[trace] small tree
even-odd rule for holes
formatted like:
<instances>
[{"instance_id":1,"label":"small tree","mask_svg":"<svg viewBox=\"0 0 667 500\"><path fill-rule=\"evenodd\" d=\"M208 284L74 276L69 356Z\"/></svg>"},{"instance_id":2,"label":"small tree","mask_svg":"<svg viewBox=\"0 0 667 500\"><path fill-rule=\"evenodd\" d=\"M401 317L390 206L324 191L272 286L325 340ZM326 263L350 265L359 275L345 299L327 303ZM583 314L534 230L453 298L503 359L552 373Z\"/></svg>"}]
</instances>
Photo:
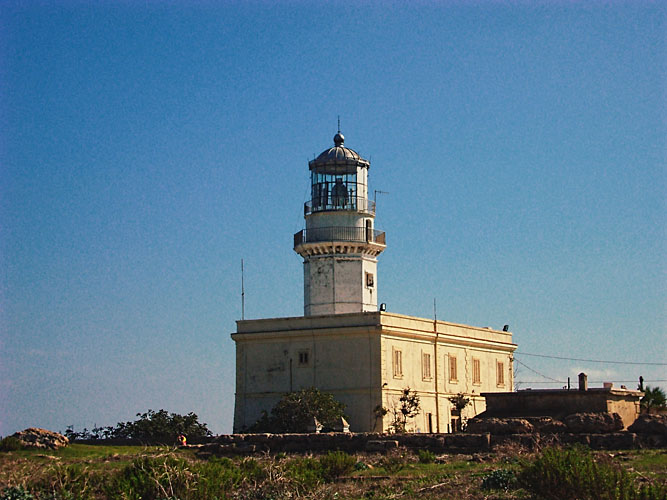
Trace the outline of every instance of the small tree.
<instances>
[{"instance_id":1,"label":"small tree","mask_svg":"<svg viewBox=\"0 0 667 500\"><path fill-rule=\"evenodd\" d=\"M470 399L466 397L463 393L459 393L456 395L448 398L454 407L456 411L460 413L470 403Z\"/></svg>"},{"instance_id":2,"label":"small tree","mask_svg":"<svg viewBox=\"0 0 667 500\"><path fill-rule=\"evenodd\" d=\"M420 399L416 392L411 390L408 388L403 389L397 405L394 403L391 409L392 417L392 422L390 425L394 432L399 433L404 433L406 432L408 420L412 419L419 413L420 407Z\"/></svg>"},{"instance_id":3,"label":"small tree","mask_svg":"<svg viewBox=\"0 0 667 500\"><path fill-rule=\"evenodd\" d=\"M313 422L314 417L325 428L331 428L344 417L344 410L345 406L334 398L333 394L322 392L312 386L311 388L284 394L280 401L273 407L270 414L263 412L262 417L247 430L251 432L298 433L306 433Z\"/></svg>"},{"instance_id":4,"label":"small tree","mask_svg":"<svg viewBox=\"0 0 667 500\"><path fill-rule=\"evenodd\" d=\"M653 387L647 386L644 391L645 395L642 398L640 402L641 407L645 410L646 413L650 413L651 409L658 408L664 408L667 403L665 392L659 387Z\"/></svg>"},{"instance_id":5,"label":"small tree","mask_svg":"<svg viewBox=\"0 0 667 500\"><path fill-rule=\"evenodd\" d=\"M385 416L389 411L389 410L385 408L380 404L374 408L373 413L373 414L375 418L373 426L373 430L374 432L377 427L378 422L382 422Z\"/></svg>"},{"instance_id":6,"label":"small tree","mask_svg":"<svg viewBox=\"0 0 667 500\"><path fill-rule=\"evenodd\" d=\"M156 412L150 409L145 414L137 413L139 419L133 422L119 422L113 432L112 437L119 438L132 438L148 443L159 443L170 444L175 442L180 433L192 438L204 437L212 435L205 423L200 423L196 414L191 412L186 415L181 415L174 413L170 413L162 409Z\"/></svg>"},{"instance_id":7,"label":"small tree","mask_svg":"<svg viewBox=\"0 0 667 500\"><path fill-rule=\"evenodd\" d=\"M196 438L210 436L211 434L205 423L200 423L196 414L191 412L186 415L181 415L174 413L169 413L165 410L154 411L150 409L145 414L137 413L138 420L131 422L118 422L115 427L95 427L90 431L86 428L79 432L74 431L74 426L68 426L65 436L72 440L91 440L120 438L121 439L136 439L146 443L175 444L178 434L183 434L190 438Z\"/></svg>"},{"instance_id":8,"label":"small tree","mask_svg":"<svg viewBox=\"0 0 667 500\"><path fill-rule=\"evenodd\" d=\"M452 431L455 432L460 431L465 429L465 421L463 420L462 413L464 409L468 406L470 402L470 398L466 397L463 393L459 393L454 396L448 398L454 407L452 413Z\"/></svg>"}]
</instances>

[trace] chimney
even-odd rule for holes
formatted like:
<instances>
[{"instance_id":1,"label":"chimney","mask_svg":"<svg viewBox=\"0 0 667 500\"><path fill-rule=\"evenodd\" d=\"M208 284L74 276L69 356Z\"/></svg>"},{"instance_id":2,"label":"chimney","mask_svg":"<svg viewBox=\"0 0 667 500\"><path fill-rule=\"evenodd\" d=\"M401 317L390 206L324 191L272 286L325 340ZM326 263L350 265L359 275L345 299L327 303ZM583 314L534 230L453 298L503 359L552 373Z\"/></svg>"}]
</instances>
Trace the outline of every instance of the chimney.
<instances>
[{"instance_id":1,"label":"chimney","mask_svg":"<svg viewBox=\"0 0 667 500\"><path fill-rule=\"evenodd\" d=\"M578 375L579 379L579 390L582 391L586 391L588 390L588 386L587 375L582 372Z\"/></svg>"}]
</instances>

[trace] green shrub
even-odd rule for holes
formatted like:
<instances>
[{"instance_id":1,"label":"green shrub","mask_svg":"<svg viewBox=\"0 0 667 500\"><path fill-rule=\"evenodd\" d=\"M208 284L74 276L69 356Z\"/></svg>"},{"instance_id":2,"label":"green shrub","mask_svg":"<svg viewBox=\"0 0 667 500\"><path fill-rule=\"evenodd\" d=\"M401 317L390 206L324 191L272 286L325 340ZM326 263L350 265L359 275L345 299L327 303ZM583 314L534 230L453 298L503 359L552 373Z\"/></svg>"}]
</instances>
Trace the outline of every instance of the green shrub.
<instances>
[{"instance_id":1,"label":"green shrub","mask_svg":"<svg viewBox=\"0 0 667 500\"><path fill-rule=\"evenodd\" d=\"M436 457L434 453L429 450L425 449L419 449L418 452L418 458L420 463L428 464L434 462Z\"/></svg>"},{"instance_id":2,"label":"green shrub","mask_svg":"<svg viewBox=\"0 0 667 500\"><path fill-rule=\"evenodd\" d=\"M214 458L207 461L195 463L191 466L192 470L196 477L196 485L192 488L196 493L193 498L212 499L220 498L220 492L231 491L241 485L246 477L240 467L235 464L230 458Z\"/></svg>"},{"instance_id":3,"label":"green shrub","mask_svg":"<svg viewBox=\"0 0 667 500\"><path fill-rule=\"evenodd\" d=\"M331 480L349 473L353 470L356 463L355 457L341 451L334 451L328 453L319 459L322 471L322 477L327 480Z\"/></svg>"},{"instance_id":4,"label":"green shrub","mask_svg":"<svg viewBox=\"0 0 667 500\"><path fill-rule=\"evenodd\" d=\"M34 496L22 487L8 487L4 488L0 494L0 500L34 500Z\"/></svg>"},{"instance_id":5,"label":"green shrub","mask_svg":"<svg viewBox=\"0 0 667 500\"><path fill-rule=\"evenodd\" d=\"M488 490L493 489L503 490L507 492L517 481L516 475L513 471L502 469L497 469L485 475L482 481L482 489Z\"/></svg>"},{"instance_id":6,"label":"green shrub","mask_svg":"<svg viewBox=\"0 0 667 500\"><path fill-rule=\"evenodd\" d=\"M184 496L194 484L194 475L189 469L187 462L170 456L156 457L145 456L134 460L132 464L125 467L107 487L107 495L111 498L125 498L129 500L157 500L172 497Z\"/></svg>"},{"instance_id":7,"label":"green shrub","mask_svg":"<svg viewBox=\"0 0 667 500\"><path fill-rule=\"evenodd\" d=\"M291 459L284 466L285 476L299 487L303 489L310 490L322 482L322 467L320 461L310 458L301 458L299 459Z\"/></svg>"},{"instance_id":8,"label":"green shrub","mask_svg":"<svg viewBox=\"0 0 667 500\"><path fill-rule=\"evenodd\" d=\"M369 465L362 461L358 461L354 466L354 469L357 471L367 470L370 468Z\"/></svg>"},{"instance_id":9,"label":"green shrub","mask_svg":"<svg viewBox=\"0 0 667 500\"><path fill-rule=\"evenodd\" d=\"M519 480L523 487L547 499L562 500L664 500L667 492L662 485L639 485L635 478L627 471L614 464L597 461L590 450L579 447L565 449L557 448L546 448L540 457L532 463L524 464Z\"/></svg>"},{"instance_id":10,"label":"green shrub","mask_svg":"<svg viewBox=\"0 0 667 500\"><path fill-rule=\"evenodd\" d=\"M383 458L379 463L380 466L385 469L386 472L390 474L395 474L402 470L405 464L402 458L397 456L388 456Z\"/></svg>"},{"instance_id":11,"label":"green shrub","mask_svg":"<svg viewBox=\"0 0 667 500\"><path fill-rule=\"evenodd\" d=\"M0 451L16 451L22 449L23 447L20 440L17 438L12 436L8 436L0 440Z\"/></svg>"}]
</instances>

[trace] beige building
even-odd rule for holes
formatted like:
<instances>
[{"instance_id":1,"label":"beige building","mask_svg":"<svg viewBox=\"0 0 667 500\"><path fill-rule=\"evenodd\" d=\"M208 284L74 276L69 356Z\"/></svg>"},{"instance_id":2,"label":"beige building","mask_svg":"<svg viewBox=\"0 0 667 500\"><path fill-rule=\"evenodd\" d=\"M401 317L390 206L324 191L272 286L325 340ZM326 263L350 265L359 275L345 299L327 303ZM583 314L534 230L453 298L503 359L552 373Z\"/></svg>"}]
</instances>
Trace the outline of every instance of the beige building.
<instances>
[{"instance_id":1,"label":"beige building","mask_svg":"<svg viewBox=\"0 0 667 500\"><path fill-rule=\"evenodd\" d=\"M310 162L312 198L304 207L306 228L294 235L294 250L304 258L304 317L240 320L232 337L236 344L236 391L234 432L241 432L257 421L263 410L269 411L284 393L310 387L331 393L345 405L351 431L388 431L392 413L404 388L415 390L421 399L420 413L408 423L409 429L418 432L449 432L457 428L461 417L471 417L485 410L482 392L511 391L513 386L512 354L516 347L509 332L388 313L377 306L377 257L386 247L385 233L374 230L375 204L368 199L367 175L371 164L346 146L339 131L334 138L335 145ZM472 401L459 416L448 397L464 393ZM376 414L378 406L391 410L383 419Z\"/></svg>"}]
</instances>

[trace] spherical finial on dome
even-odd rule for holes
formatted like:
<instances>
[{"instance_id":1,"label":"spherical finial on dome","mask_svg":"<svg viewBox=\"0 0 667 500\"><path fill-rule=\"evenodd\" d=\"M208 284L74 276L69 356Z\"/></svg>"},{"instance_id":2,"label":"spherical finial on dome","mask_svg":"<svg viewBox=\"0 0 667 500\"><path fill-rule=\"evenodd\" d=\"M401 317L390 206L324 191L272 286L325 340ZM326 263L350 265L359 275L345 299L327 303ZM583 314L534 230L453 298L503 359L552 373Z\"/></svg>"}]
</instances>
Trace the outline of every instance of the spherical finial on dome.
<instances>
[{"instance_id":1,"label":"spherical finial on dome","mask_svg":"<svg viewBox=\"0 0 667 500\"><path fill-rule=\"evenodd\" d=\"M334 143L336 147L339 147L343 145L344 143L344 136L338 130L338 132L334 137Z\"/></svg>"}]
</instances>

